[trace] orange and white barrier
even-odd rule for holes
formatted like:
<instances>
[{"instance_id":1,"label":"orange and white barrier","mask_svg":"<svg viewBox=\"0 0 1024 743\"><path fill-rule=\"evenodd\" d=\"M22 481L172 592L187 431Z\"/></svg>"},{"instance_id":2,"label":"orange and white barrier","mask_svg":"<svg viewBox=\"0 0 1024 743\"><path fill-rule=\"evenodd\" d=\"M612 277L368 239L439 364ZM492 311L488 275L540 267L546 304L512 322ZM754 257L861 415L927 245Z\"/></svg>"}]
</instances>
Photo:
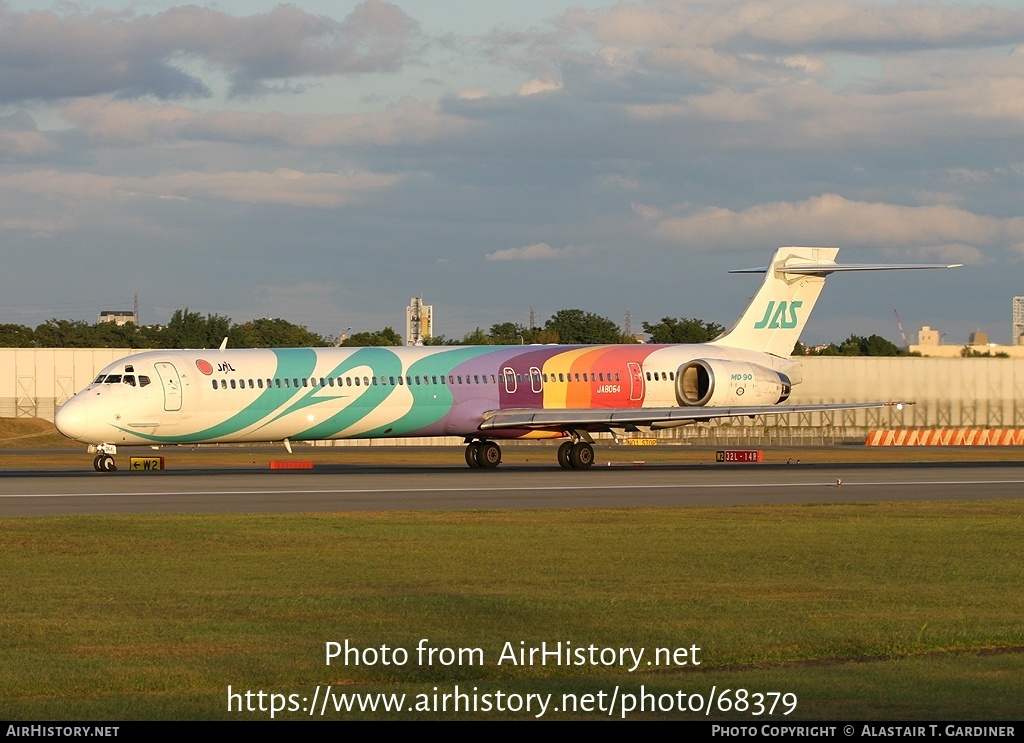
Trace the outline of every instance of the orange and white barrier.
<instances>
[{"instance_id":1,"label":"orange and white barrier","mask_svg":"<svg viewBox=\"0 0 1024 743\"><path fill-rule=\"evenodd\" d=\"M950 428L949 429L871 430L864 445L871 446L1024 446L1024 429L984 429Z\"/></svg>"}]
</instances>

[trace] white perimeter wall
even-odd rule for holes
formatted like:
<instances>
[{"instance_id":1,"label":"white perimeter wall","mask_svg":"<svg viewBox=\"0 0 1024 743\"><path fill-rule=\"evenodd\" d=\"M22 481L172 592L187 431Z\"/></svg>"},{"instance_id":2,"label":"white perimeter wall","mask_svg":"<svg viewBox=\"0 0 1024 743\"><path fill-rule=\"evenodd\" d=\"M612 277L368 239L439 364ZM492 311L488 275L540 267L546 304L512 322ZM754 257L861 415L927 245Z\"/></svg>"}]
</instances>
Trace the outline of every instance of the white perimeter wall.
<instances>
[{"instance_id":1,"label":"white perimeter wall","mask_svg":"<svg viewBox=\"0 0 1024 743\"><path fill-rule=\"evenodd\" d=\"M52 421L55 409L75 393L83 388L96 377L98 371L117 359L141 351L137 349L68 349L0 348L0 417L38 417Z\"/></svg>"}]
</instances>

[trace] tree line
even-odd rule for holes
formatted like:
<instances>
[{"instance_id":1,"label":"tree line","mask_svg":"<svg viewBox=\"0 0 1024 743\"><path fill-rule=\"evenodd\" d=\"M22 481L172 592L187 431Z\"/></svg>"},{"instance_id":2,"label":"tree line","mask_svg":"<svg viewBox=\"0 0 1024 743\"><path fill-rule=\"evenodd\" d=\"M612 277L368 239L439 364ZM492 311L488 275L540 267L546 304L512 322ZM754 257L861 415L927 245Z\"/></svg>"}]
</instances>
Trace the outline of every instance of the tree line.
<instances>
[{"instance_id":1,"label":"tree line","mask_svg":"<svg viewBox=\"0 0 1024 743\"><path fill-rule=\"evenodd\" d=\"M135 348L144 349L181 348L217 348L227 336L229 348L328 346L335 343L334 339L325 337L282 319L261 319L233 324L231 318L213 314L204 315L185 309L175 310L167 326L137 326L131 322L121 325L111 322L99 322L92 324L78 320L50 319L33 329L23 325L0 323L0 347L75 348Z\"/></svg>"},{"instance_id":2,"label":"tree line","mask_svg":"<svg viewBox=\"0 0 1024 743\"><path fill-rule=\"evenodd\" d=\"M34 328L16 324L0 324L0 347L77 348L217 348L226 336L230 348L354 346L402 346L404 340L392 327L355 333L340 339L321 335L280 318L262 318L234 324L230 318L214 314L203 315L185 308L176 310L166 326L137 326L132 323L120 325L110 322L90 324L84 321L51 319ZM495 345L636 343L636 339L623 333L614 321L579 309L565 309L557 312L540 327L531 328L512 322L494 323L487 332L479 327L456 340L439 335L425 340L425 345ZM642 322L642 328L653 344L707 343L725 331L724 325L695 318L664 317L657 323ZM899 356L908 352L876 334L866 337L852 335L844 342L810 349L797 342L793 355Z\"/></svg>"}]
</instances>

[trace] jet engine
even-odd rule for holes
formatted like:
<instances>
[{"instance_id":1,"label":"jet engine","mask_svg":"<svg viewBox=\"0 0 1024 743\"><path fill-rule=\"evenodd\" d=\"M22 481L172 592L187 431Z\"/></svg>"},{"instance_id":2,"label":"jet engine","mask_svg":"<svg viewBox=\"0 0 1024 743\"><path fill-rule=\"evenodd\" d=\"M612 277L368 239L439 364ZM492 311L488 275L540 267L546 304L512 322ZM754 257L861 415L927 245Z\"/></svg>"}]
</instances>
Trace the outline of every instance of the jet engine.
<instances>
[{"instance_id":1,"label":"jet engine","mask_svg":"<svg viewBox=\"0 0 1024 743\"><path fill-rule=\"evenodd\" d=\"M725 406L778 404L788 399L791 391L791 381L786 375L756 364L716 359L696 359L679 367L676 379L676 395L679 406Z\"/></svg>"}]
</instances>

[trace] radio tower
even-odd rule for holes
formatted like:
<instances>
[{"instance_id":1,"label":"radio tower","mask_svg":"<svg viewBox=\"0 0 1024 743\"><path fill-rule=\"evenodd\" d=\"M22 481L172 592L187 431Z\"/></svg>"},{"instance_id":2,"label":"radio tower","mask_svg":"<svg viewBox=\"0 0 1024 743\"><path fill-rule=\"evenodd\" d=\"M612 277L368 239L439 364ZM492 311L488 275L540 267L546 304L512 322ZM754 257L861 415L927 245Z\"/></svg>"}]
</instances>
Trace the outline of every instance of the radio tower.
<instances>
[{"instance_id":1,"label":"radio tower","mask_svg":"<svg viewBox=\"0 0 1024 743\"><path fill-rule=\"evenodd\" d=\"M536 328L536 313L535 306L530 306L529 323L529 329L532 330Z\"/></svg>"},{"instance_id":2,"label":"radio tower","mask_svg":"<svg viewBox=\"0 0 1024 743\"><path fill-rule=\"evenodd\" d=\"M624 335L629 338L633 337L631 322L631 315L629 307L626 307L625 311L624 330Z\"/></svg>"}]
</instances>

